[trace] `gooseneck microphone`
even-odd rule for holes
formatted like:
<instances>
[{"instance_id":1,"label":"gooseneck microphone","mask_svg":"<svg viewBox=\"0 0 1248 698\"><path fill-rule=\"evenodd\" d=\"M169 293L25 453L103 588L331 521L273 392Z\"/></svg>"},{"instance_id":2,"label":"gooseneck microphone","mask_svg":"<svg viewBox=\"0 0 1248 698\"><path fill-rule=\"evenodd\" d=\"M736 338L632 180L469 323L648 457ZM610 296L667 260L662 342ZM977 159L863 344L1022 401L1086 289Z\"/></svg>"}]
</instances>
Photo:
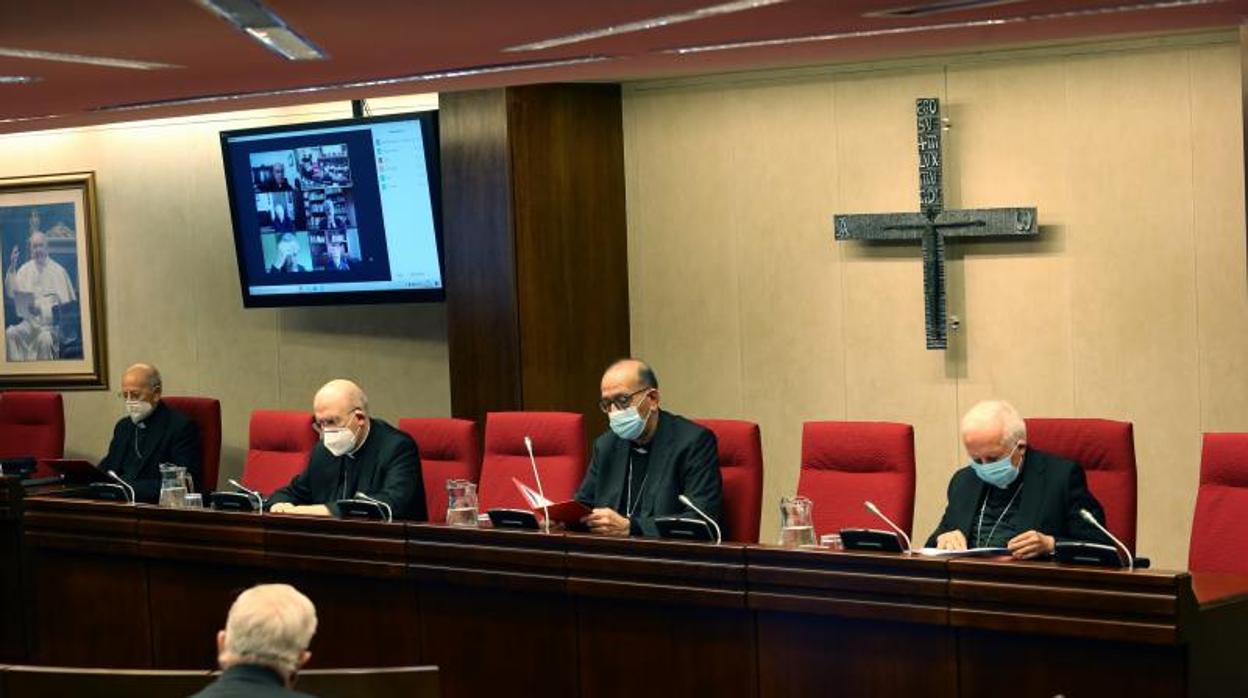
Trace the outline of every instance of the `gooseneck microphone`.
<instances>
[{"instance_id":1,"label":"gooseneck microphone","mask_svg":"<svg viewBox=\"0 0 1248 698\"><path fill-rule=\"evenodd\" d=\"M722 543L722 534L719 526L712 517L710 517L695 505L690 498L683 494L679 494L678 500L693 510L701 517L714 529L716 538L715 540L716 546Z\"/></svg>"},{"instance_id":2,"label":"gooseneck microphone","mask_svg":"<svg viewBox=\"0 0 1248 698\"><path fill-rule=\"evenodd\" d=\"M393 519L391 506L387 503L366 494L361 491L357 491L356 497L375 504L382 508L386 516L385 522L390 523L394 520Z\"/></svg>"},{"instance_id":3,"label":"gooseneck microphone","mask_svg":"<svg viewBox=\"0 0 1248 698\"><path fill-rule=\"evenodd\" d=\"M532 446L532 439L526 434L524 441L528 454L539 493L543 500L544 524L546 534L550 532L550 520L548 506L549 500L545 497Z\"/></svg>"},{"instance_id":4,"label":"gooseneck microphone","mask_svg":"<svg viewBox=\"0 0 1248 698\"><path fill-rule=\"evenodd\" d=\"M1080 509L1080 514L1083 519L1095 527L1111 539L1126 556L1128 561L1128 567L1129 571L1133 571L1134 567L1134 558L1128 548L1116 537L1097 521L1095 517L1086 509Z\"/></svg>"},{"instance_id":5,"label":"gooseneck microphone","mask_svg":"<svg viewBox=\"0 0 1248 698\"><path fill-rule=\"evenodd\" d=\"M897 533L901 536L905 543L905 553L909 555L912 551L912 545L909 536L905 533L890 519L879 510L873 502L867 500L863 502L867 510L874 514L886 523Z\"/></svg>"},{"instance_id":6,"label":"gooseneck microphone","mask_svg":"<svg viewBox=\"0 0 1248 698\"><path fill-rule=\"evenodd\" d=\"M117 475L115 471L110 470L106 471L107 475L121 485L129 497L128 503L132 504L136 504L137 502L134 488L123 479Z\"/></svg>"},{"instance_id":7,"label":"gooseneck microphone","mask_svg":"<svg viewBox=\"0 0 1248 698\"><path fill-rule=\"evenodd\" d=\"M248 495L256 498L257 504L257 513L263 513L264 500L262 495L257 491L246 487L236 480L231 478L227 482L240 491Z\"/></svg>"}]
</instances>

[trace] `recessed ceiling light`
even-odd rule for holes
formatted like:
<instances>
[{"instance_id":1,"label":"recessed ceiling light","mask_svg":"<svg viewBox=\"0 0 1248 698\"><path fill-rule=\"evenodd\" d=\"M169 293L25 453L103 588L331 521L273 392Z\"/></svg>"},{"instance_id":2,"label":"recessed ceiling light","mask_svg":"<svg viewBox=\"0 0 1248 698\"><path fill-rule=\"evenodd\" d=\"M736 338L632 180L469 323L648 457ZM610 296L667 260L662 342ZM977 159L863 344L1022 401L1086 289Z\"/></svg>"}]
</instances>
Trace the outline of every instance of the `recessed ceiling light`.
<instances>
[{"instance_id":1,"label":"recessed ceiling light","mask_svg":"<svg viewBox=\"0 0 1248 698\"><path fill-rule=\"evenodd\" d=\"M198 4L213 12L258 41L268 49L290 60L323 60L327 58L327 54L293 29L279 16L258 0L197 0Z\"/></svg>"},{"instance_id":2,"label":"recessed ceiling light","mask_svg":"<svg viewBox=\"0 0 1248 698\"><path fill-rule=\"evenodd\" d=\"M89 110L95 112L124 112L156 108L239 101L260 98L308 95L329 91L378 88L409 83L417 83L518 71L572 66L609 61L615 58L607 56L587 56L575 58L547 61L534 61L456 69L379 79L336 83L312 86L240 93L212 95L97 107Z\"/></svg>"},{"instance_id":3,"label":"recessed ceiling light","mask_svg":"<svg viewBox=\"0 0 1248 698\"><path fill-rule=\"evenodd\" d=\"M21 123L35 121L50 120L62 118L62 115L52 114L47 114L45 115L18 117L0 118L0 124L4 124Z\"/></svg>"},{"instance_id":4,"label":"recessed ceiling light","mask_svg":"<svg viewBox=\"0 0 1248 698\"><path fill-rule=\"evenodd\" d=\"M772 39L754 40L664 49L657 53L684 55L718 51L783 46L806 43L812 43L939 31L973 28L1029 22L1060 20L1100 15L1106 15L1217 4L1223 3L1228 0L1163 0L1163 1L1055 12L1051 13L945 23L844 32Z\"/></svg>"},{"instance_id":5,"label":"recessed ceiling light","mask_svg":"<svg viewBox=\"0 0 1248 698\"><path fill-rule=\"evenodd\" d=\"M38 82L40 78L32 76L12 75L0 75L0 84L28 84Z\"/></svg>"},{"instance_id":6,"label":"recessed ceiling light","mask_svg":"<svg viewBox=\"0 0 1248 698\"><path fill-rule=\"evenodd\" d=\"M152 70L178 68L182 67L172 64L95 56L12 48L0 47L0 57L4 57L74 63L137 70Z\"/></svg>"},{"instance_id":7,"label":"recessed ceiling light","mask_svg":"<svg viewBox=\"0 0 1248 698\"><path fill-rule=\"evenodd\" d=\"M505 48L505 52L535 51L617 35L653 29L681 23L783 3L790 0L736 0L685 12L655 17L627 23Z\"/></svg>"}]
</instances>

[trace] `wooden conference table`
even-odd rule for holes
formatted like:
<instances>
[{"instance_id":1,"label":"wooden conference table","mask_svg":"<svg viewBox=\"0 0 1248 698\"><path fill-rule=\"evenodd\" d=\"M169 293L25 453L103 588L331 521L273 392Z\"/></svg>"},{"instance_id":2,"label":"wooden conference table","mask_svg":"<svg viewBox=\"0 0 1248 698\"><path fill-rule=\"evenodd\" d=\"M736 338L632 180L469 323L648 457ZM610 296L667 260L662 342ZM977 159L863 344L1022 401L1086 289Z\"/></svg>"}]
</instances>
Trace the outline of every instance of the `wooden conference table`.
<instances>
[{"instance_id":1,"label":"wooden conference table","mask_svg":"<svg viewBox=\"0 0 1248 698\"><path fill-rule=\"evenodd\" d=\"M11 483L0 488L0 548L5 596L0 602L4 660L71 666L209 668L215 664L215 636L236 593L255 583L283 580L305 591L317 605L320 625L312 646L314 667L435 664L447 698L462 696L920 696L1248 695L1248 662L1240 657L1248 639L1248 579L1150 570L1129 572L994 560L938 560L912 556L603 538L587 536L171 509L77 500L56 494L25 496Z\"/></svg>"}]
</instances>

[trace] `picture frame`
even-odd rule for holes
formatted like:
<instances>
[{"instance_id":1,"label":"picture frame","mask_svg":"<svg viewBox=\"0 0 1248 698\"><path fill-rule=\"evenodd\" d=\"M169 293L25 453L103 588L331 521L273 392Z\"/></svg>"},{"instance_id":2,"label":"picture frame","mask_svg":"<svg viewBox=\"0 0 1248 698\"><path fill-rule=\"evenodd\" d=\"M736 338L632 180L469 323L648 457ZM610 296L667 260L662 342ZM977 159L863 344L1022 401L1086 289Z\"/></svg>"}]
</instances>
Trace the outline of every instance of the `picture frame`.
<instances>
[{"instance_id":1,"label":"picture frame","mask_svg":"<svg viewBox=\"0 0 1248 698\"><path fill-rule=\"evenodd\" d=\"M107 389L104 284L94 171L0 178L0 263L3 288L0 321L5 334L0 344L0 389Z\"/></svg>"}]
</instances>

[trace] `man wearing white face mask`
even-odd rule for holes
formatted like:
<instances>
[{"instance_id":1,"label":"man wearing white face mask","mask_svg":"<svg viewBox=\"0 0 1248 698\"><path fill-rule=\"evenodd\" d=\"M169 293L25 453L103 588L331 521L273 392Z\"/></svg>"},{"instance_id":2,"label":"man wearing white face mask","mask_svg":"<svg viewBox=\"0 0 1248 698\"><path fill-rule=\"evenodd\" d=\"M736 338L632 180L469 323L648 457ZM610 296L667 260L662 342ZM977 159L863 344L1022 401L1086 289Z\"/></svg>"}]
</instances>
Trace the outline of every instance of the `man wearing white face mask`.
<instances>
[{"instance_id":1,"label":"man wearing white face mask","mask_svg":"<svg viewBox=\"0 0 1248 698\"><path fill-rule=\"evenodd\" d=\"M139 363L131 366L123 373L121 397L124 401L125 416L116 423L108 453L98 466L101 470L114 471L135 488L136 501L157 503L161 483L160 464L170 463L186 467L197 487L202 484L198 427L190 418L170 408L162 400L162 378L155 366Z\"/></svg>"},{"instance_id":2,"label":"man wearing white face mask","mask_svg":"<svg viewBox=\"0 0 1248 698\"><path fill-rule=\"evenodd\" d=\"M610 429L595 440L591 462L586 475L574 498L593 510L583 521L593 533L620 536L636 535L658 536L653 519L665 516L701 517L677 499L682 493L722 527L722 486L716 439L710 431L678 415L660 411L658 381L652 369L642 361L627 358L610 365L602 378L599 408L609 416Z\"/></svg>"},{"instance_id":3,"label":"man wearing white face mask","mask_svg":"<svg viewBox=\"0 0 1248 698\"><path fill-rule=\"evenodd\" d=\"M367 397L357 384L347 380L338 379L329 382L318 391L314 399L314 425L321 435L321 442L312 450L306 469L270 497L270 510L275 513L338 516L337 500L354 499L359 492L388 504L395 519L423 520L427 518L420 459L415 441L407 434L369 414Z\"/></svg>"},{"instance_id":4,"label":"man wearing white face mask","mask_svg":"<svg viewBox=\"0 0 1248 698\"><path fill-rule=\"evenodd\" d=\"M1026 424L1015 408L1007 402L994 400L978 403L962 418L961 437L971 462L954 474L948 489L948 505L939 525L926 546L950 550L986 547L1006 547L1017 560L1052 554L1059 540L1087 541L1112 545L1111 541L1082 518L1079 510L1086 509L1104 524L1103 508L1088 490L1083 469L1074 462L1030 448L1026 441Z\"/></svg>"}]
</instances>

